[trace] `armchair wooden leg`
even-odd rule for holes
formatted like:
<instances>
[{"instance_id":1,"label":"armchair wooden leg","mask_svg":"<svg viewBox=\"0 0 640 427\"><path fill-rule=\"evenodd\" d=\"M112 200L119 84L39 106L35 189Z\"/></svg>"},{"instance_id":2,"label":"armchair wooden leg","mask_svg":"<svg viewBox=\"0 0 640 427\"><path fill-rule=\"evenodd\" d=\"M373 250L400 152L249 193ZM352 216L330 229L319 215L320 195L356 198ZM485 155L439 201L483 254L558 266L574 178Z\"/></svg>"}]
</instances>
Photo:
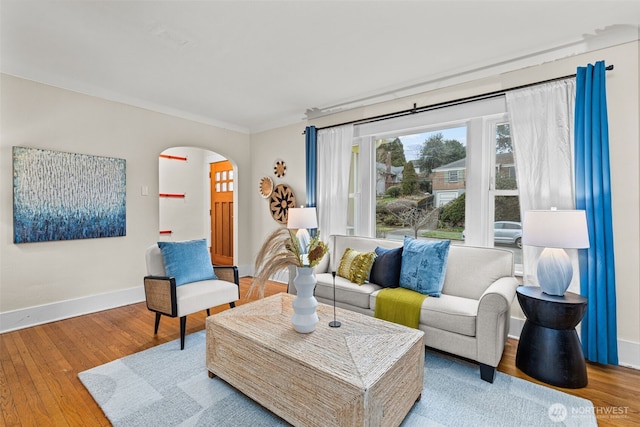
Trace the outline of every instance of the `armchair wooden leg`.
<instances>
[{"instance_id":1,"label":"armchair wooden leg","mask_svg":"<svg viewBox=\"0 0 640 427\"><path fill-rule=\"evenodd\" d=\"M156 312L155 315L155 320L154 335L156 335L158 331L159 326L161 317L161 314L158 312Z\"/></svg>"},{"instance_id":2,"label":"armchair wooden leg","mask_svg":"<svg viewBox=\"0 0 640 427\"><path fill-rule=\"evenodd\" d=\"M185 349L184 348L185 342L186 322L186 316L182 316L181 318L180 316L180 336L181 350Z\"/></svg>"}]
</instances>

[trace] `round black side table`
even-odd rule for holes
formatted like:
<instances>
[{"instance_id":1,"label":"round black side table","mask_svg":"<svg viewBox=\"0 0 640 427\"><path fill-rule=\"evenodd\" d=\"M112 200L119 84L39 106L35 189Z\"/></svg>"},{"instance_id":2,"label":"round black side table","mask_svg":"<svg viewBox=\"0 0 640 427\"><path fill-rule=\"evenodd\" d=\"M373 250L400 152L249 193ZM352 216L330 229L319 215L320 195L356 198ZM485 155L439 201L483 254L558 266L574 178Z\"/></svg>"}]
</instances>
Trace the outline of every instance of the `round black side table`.
<instances>
[{"instance_id":1,"label":"round black side table","mask_svg":"<svg viewBox=\"0 0 640 427\"><path fill-rule=\"evenodd\" d=\"M587 306L587 299L574 293L568 292L563 296L553 296L543 293L540 287L534 286L519 286L517 290L517 298L524 313L527 318L519 340L516 358L516 366L526 374L541 381L555 386L567 388L581 388L586 386L588 381L585 360L575 327L582 319Z\"/></svg>"}]
</instances>

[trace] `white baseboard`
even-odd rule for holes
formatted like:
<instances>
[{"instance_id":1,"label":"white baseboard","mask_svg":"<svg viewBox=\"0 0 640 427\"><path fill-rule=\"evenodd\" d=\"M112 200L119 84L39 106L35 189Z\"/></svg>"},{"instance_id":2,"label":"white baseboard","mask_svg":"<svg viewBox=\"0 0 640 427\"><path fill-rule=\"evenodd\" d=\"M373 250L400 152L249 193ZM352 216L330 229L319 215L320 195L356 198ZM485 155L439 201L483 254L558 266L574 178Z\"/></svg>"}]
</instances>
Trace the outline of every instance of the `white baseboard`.
<instances>
[{"instance_id":1,"label":"white baseboard","mask_svg":"<svg viewBox=\"0 0 640 427\"><path fill-rule=\"evenodd\" d=\"M238 267L238 271L239 277L252 276L253 274L253 266L249 265L239 265Z\"/></svg>"},{"instance_id":2,"label":"white baseboard","mask_svg":"<svg viewBox=\"0 0 640 427\"><path fill-rule=\"evenodd\" d=\"M6 312L0 313L0 333L16 330L96 312L140 302L145 300L144 291L143 286L138 286L132 288L75 299L63 301Z\"/></svg>"},{"instance_id":3,"label":"white baseboard","mask_svg":"<svg viewBox=\"0 0 640 427\"><path fill-rule=\"evenodd\" d=\"M631 342L626 340L618 339L618 353L619 365L640 370L640 343ZM519 339L525 320L513 317L511 316L509 328L509 337L516 339ZM577 330L579 338L580 336L579 324Z\"/></svg>"},{"instance_id":4,"label":"white baseboard","mask_svg":"<svg viewBox=\"0 0 640 427\"><path fill-rule=\"evenodd\" d=\"M277 272L269 278L269 280L285 284L288 284L289 277L289 273L287 269ZM255 272L253 266L239 266L239 273L240 277L247 276L254 276Z\"/></svg>"},{"instance_id":5,"label":"white baseboard","mask_svg":"<svg viewBox=\"0 0 640 427\"><path fill-rule=\"evenodd\" d=\"M628 367L640 370L640 344L624 340L618 339L618 351L619 365Z\"/></svg>"},{"instance_id":6,"label":"white baseboard","mask_svg":"<svg viewBox=\"0 0 640 427\"><path fill-rule=\"evenodd\" d=\"M525 321L526 320L514 317L510 317L510 322L508 336L515 339L519 339L522 330L524 325Z\"/></svg>"},{"instance_id":7,"label":"white baseboard","mask_svg":"<svg viewBox=\"0 0 640 427\"><path fill-rule=\"evenodd\" d=\"M132 288L74 299L20 309L12 311L0 313L0 333L8 332L47 323L127 305L141 302L145 300L144 289L141 285ZM238 272L240 277L252 275L252 266L248 265L238 266Z\"/></svg>"}]
</instances>

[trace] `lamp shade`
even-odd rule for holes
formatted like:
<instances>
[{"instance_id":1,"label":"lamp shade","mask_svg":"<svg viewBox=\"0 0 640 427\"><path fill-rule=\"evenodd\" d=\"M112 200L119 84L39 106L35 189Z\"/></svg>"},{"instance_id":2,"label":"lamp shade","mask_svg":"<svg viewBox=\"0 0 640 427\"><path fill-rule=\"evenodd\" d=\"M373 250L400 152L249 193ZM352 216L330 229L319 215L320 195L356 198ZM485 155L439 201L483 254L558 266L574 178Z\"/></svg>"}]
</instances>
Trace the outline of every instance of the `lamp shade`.
<instances>
[{"instance_id":1,"label":"lamp shade","mask_svg":"<svg viewBox=\"0 0 640 427\"><path fill-rule=\"evenodd\" d=\"M538 210L526 211L524 215L522 243L526 245L553 248L589 248L589 239L586 218L586 214L584 210L555 210Z\"/></svg>"},{"instance_id":2,"label":"lamp shade","mask_svg":"<svg viewBox=\"0 0 640 427\"><path fill-rule=\"evenodd\" d=\"M314 207L308 208L300 207L302 208L288 208L288 215L287 228L292 229L308 229L317 228L317 223L316 210Z\"/></svg>"}]
</instances>

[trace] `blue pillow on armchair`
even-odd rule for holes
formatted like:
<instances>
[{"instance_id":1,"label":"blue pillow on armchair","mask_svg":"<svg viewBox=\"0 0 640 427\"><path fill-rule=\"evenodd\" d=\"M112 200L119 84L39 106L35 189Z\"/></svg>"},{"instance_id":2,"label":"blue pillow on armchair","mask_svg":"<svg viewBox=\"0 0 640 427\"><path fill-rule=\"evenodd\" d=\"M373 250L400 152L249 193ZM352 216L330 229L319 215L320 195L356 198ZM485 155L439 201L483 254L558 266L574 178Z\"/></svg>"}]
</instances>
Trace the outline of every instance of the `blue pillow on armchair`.
<instances>
[{"instance_id":1,"label":"blue pillow on armchair","mask_svg":"<svg viewBox=\"0 0 640 427\"><path fill-rule=\"evenodd\" d=\"M369 280L370 282L384 287L395 288L399 287L399 279L401 270L402 254L403 248L401 247L393 249L385 249L380 247L376 247L375 252L377 256L373 264L370 274Z\"/></svg>"},{"instance_id":2,"label":"blue pillow on armchair","mask_svg":"<svg viewBox=\"0 0 640 427\"><path fill-rule=\"evenodd\" d=\"M444 281L450 243L448 240L438 241L416 240L405 236L404 241L400 279L399 283L401 287L409 289L434 297L440 297Z\"/></svg>"},{"instance_id":3,"label":"blue pillow on armchair","mask_svg":"<svg viewBox=\"0 0 640 427\"><path fill-rule=\"evenodd\" d=\"M174 242L157 242L164 260L165 270L167 275L175 278L176 286L197 281L210 280L215 280L217 277L214 272L207 244L205 239Z\"/></svg>"}]
</instances>

